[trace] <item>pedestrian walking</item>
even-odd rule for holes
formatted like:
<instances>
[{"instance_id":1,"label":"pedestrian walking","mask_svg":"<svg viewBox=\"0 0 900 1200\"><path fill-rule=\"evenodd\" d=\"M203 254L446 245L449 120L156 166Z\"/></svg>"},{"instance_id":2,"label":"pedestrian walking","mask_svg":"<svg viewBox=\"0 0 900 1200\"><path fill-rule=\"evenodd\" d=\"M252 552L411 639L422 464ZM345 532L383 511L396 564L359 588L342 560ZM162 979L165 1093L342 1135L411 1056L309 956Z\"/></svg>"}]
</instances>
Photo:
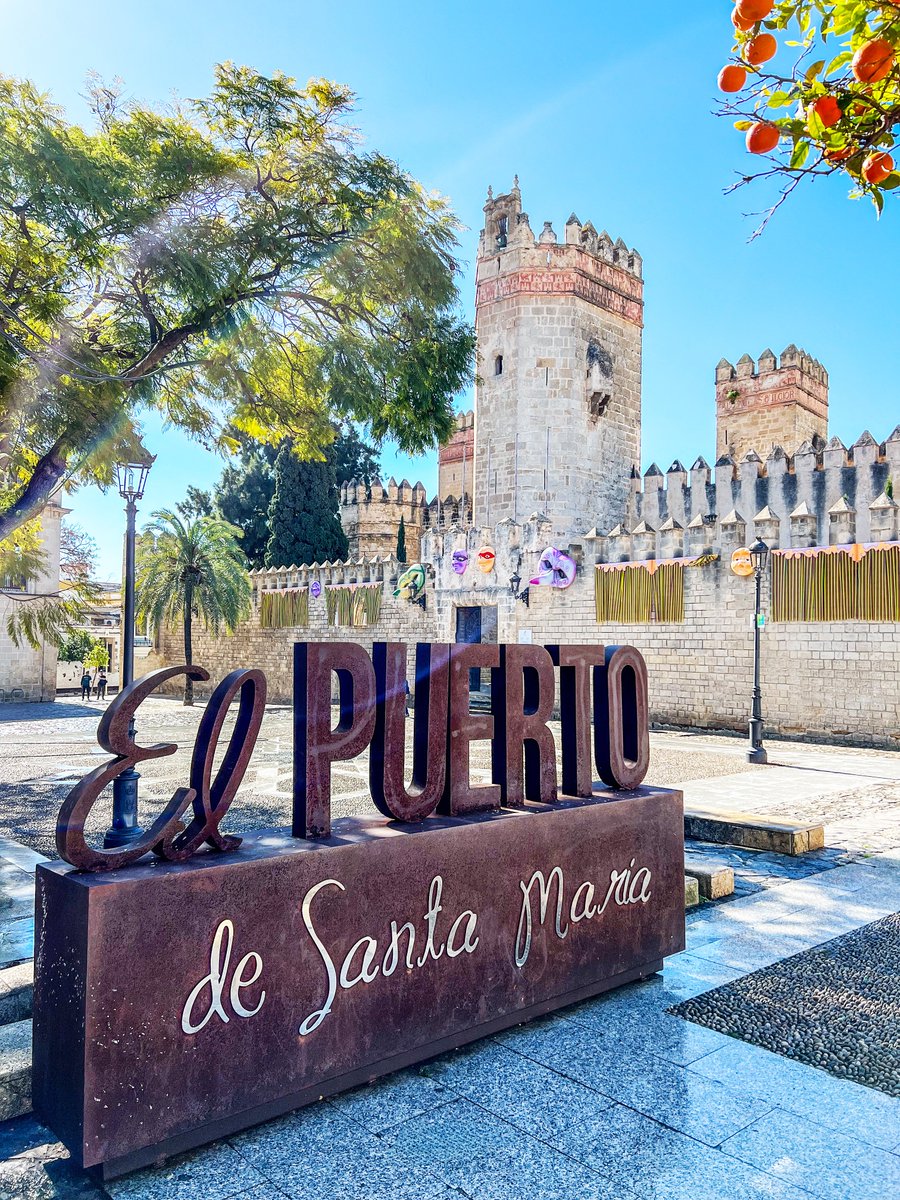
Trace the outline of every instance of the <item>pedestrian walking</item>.
<instances>
[{"instance_id":1,"label":"pedestrian walking","mask_svg":"<svg viewBox=\"0 0 900 1200\"><path fill-rule=\"evenodd\" d=\"M86 668L82 674L80 686L81 686L81 699L84 701L90 698L91 688L91 678L89 673Z\"/></svg>"},{"instance_id":2,"label":"pedestrian walking","mask_svg":"<svg viewBox=\"0 0 900 1200\"><path fill-rule=\"evenodd\" d=\"M97 699L106 699L107 677L104 668L101 668L98 675L96 686Z\"/></svg>"}]
</instances>

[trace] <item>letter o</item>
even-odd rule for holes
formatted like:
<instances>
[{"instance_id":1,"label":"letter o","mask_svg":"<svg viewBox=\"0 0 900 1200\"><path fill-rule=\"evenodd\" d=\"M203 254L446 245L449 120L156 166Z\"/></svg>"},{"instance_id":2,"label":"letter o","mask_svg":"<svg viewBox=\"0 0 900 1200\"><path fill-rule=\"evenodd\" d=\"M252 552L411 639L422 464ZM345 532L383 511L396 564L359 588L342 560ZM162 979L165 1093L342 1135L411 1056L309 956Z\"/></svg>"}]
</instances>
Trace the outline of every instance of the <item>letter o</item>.
<instances>
[{"instance_id":1,"label":"letter o","mask_svg":"<svg viewBox=\"0 0 900 1200\"><path fill-rule=\"evenodd\" d=\"M648 681L646 663L640 652L632 646L606 647L604 665L594 669L594 684L595 760L602 781L613 788L629 790L638 787L646 775L649 765Z\"/></svg>"}]
</instances>

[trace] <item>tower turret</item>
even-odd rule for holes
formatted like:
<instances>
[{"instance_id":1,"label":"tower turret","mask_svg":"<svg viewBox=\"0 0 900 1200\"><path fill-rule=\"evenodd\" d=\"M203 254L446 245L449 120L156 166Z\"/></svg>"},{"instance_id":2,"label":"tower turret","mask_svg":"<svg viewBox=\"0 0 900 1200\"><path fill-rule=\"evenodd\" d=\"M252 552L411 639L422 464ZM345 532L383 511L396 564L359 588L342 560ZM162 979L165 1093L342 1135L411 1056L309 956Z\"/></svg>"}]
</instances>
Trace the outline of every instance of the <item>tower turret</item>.
<instances>
[{"instance_id":1,"label":"tower turret","mask_svg":"<svg viewBox=\"0 0 900 1200\"><path fill-rule=\"evenodd\" d=\"M620 522L626 509L632 466L640 461L642 298L641 256L571 214L560 239L548 221L536 239L524 211L517 179L509 194L488 196L476 270L476 327L479 361L475 424L475 521L488 526L505 519L522 520L534 512L546 514L558 534L575 534Z\"/></svg>"}]
</instances>

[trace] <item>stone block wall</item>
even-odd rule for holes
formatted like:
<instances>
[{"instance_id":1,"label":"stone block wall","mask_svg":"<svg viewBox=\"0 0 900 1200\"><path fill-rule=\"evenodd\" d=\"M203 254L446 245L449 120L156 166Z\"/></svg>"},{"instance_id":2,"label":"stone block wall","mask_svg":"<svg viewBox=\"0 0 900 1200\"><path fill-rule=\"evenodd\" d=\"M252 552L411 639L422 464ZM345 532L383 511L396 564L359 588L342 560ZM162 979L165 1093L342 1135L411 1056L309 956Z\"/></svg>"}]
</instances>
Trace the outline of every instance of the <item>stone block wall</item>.
<instances>
[{"instance_id":1,"label":"stone block wall","mask_svg":"<svg viewBox=\"0 0 900 1200\"><path fill-rule=\"evenodd\" d=\"M46 567L40 578L28 582L25 592L14 589L0 590L0 701L37 702L54 700L56 696L57 652L55 647L44 643L38 650L26 644L17 647L6 633L7 618L24 603L38 603L26 598L55 594L59 588L59 561L60 523L67 510L52 502L44 510L41 517L42 548L46 559Z\"/></svg>"},{"instance_id":2,"label":"stone block wall","mask_svg":"<svg viewBox=\"0 0 900 1200\"><path fill-rule=\"evenodd\" d=\"M393 581L400 567L395 561L334 565L309 571L267 571L253 574L257 598L253 615L233 637L211 638L199 629L195 635L195 660L212 672L211 684L197 689L201 695L236 666L258 666L266 672L272 701L289 702L292 692L292 644L298 640L351 640L370 648L374 640L406 641L412 654L416 641L454 641L458 608L482 607L486 624L501 642L631 644L640 648L649 663L651 720L662 725L746 731L752 681L754 582L731 574L725 546L720 561L684 570L685 620L679 624L597 624L594 597L594 563L606 560L607 539L576 539L563 546L580 566L574 585L565 590L531 586L528 606L511 595L510 576L520 575L520 592L535 573L540 554L553 536L549 522L538 520L518 525L507 521L493 529L457 527L427 534L423 551L433 567L426 590L426 608L393 598ZM848 622L767 624L762 635L762 691L767 730L787 735L900 749L900 623ZM300 629L261 629L257 596L267 587L304 586L314 576L326 583L381 582L384 590L380 620L374 627L354 628L327 625L324 597L310 600L310 626ZM137 665L141 672L181 660L180 631L161 633L155 654ZM473 566L476 550L485 543L496 549L496 569L485 576ZM473 561L463 577L453 573L450 558L455 549L468 549ZM769 606L767 583L762 606Z\"/></svg>"}]
</instances>

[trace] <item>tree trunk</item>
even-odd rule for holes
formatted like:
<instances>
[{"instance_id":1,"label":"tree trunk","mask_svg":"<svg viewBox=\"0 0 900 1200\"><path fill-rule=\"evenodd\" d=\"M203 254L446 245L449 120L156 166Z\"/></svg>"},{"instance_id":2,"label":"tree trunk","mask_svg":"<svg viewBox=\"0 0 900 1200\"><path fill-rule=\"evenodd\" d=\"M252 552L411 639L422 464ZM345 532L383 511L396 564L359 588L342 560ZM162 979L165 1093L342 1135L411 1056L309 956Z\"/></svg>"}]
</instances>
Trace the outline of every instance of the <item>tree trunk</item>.
<instances>
[{"instance_id":1,"label":"tree trunk","mask_svg":"<svg viewBox=\"0 0 900 1200\"><path fill-rule=\"evenodd\" d=\"M66 469L66 457L60 443L56 443L35 465L30 479L22 495L0 514L0 540L7 538L19 527L40 514L65 475Z\"/></svg>"},{"instance_id":2,"label":"tree trunk","mask_svg":"<svg viewBox=\"0 0 900 1200\"><path fill-rule=\"evenodd\" d=\"M192 666L192 588L188 582L185 591L184 620L184 656L186 665ZM194 700L193 686L194 682L190 676L186 676L184 688L184 706L193 706Z\"/></svg>"}]
</instances>

